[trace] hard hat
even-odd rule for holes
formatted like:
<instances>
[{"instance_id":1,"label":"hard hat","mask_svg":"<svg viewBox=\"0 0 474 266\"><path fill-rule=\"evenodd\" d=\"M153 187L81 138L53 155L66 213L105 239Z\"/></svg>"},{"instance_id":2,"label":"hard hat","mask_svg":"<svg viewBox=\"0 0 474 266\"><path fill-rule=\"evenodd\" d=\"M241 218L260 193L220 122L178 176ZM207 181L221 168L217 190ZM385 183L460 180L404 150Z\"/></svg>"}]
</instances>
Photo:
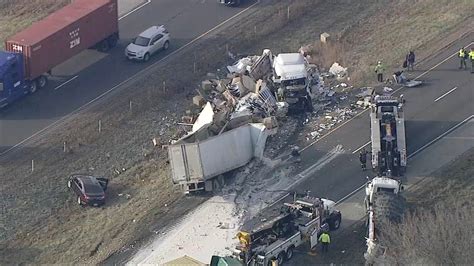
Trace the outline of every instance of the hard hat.
<instances>
[{"instance_id":1,"label":"hard hat","mask_svg":"<svg viewBox=\"0 0 474 266\"><path fill-rule=\"evenodd\" d=\"M378 61L378 64L381 64L381 61Z\"/></svg>"}]
</instances>

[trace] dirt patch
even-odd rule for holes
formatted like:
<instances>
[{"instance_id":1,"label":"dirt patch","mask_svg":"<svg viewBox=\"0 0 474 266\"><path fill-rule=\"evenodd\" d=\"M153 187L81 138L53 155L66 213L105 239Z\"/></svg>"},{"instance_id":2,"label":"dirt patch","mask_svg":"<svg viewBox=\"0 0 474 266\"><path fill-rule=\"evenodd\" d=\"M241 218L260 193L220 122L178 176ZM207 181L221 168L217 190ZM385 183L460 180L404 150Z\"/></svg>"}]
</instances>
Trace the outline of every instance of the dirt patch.
<instances>
[{"instance_id":1,"label":"dirt patch","mask_svg":"<svg viewBox=\"0 0 474 266\"><path fill-rule=\"evenodd\" d=\"M455 6L429 0L413 3L403 0L400 5L387 1L323 1L306 1L300 0L290 7L290 20L287 15L287 1L263 1L257 12L231 31L218 34L197 45L192 52L182 54L178 60L170 60L165 67L139 80L104 105L95 107L69 121L34 145L18 151L0 159L2 182L0 193L3 197L1 204L2 218L0 225L1 263L27 262L24 258L40 263L98 263L117 251L126 253L135 248L138 240L145 238L197 206L204 198L186 198L173 186L169 176L166 150L152 145L151 139L156 137L165 145L169 139L179 136L184 131L176 124L187 109L197 111L188 105L195 94L196 85L205 74L229 63L226 53L226 45L235 53L260 54L263 48L270 48L276 53L283 51L296 51L301 45L314 42L324 30L340 36L352 49L340 59L355 73L358 68L363 69L361 76L369 75L369 67L381 54L388 65L396 65L408 49L425 42L462 22L472 14L474 6L469 0ZM110 198L106 206L99 209L79 208L66 188L66 178L72 172L87 172L110 177ZM390 30L389 25L403 20L411 21L410 28L405 24L397 25L405 30ZM391 13L387 10L409 7L418 13ZM436 26L434 21L443 13L443 26ZM18 257L7 257L8 251L15 251ZM423 36L418 38L405 38L408 31L415 36ZM31 173L31 159L35 159L35 171ZM63 143L67 142L67 153L63 152ZM97 125L100 119L102 127L99 134ZM128 109L130 100L134 102L132 110ZM303 141L305 133L297 132ZM423 15L426 20L414 20ZM425 23L433 26L416 27ZM198 61L194 71L195 57Z\"/></svg>"}]
</instances>

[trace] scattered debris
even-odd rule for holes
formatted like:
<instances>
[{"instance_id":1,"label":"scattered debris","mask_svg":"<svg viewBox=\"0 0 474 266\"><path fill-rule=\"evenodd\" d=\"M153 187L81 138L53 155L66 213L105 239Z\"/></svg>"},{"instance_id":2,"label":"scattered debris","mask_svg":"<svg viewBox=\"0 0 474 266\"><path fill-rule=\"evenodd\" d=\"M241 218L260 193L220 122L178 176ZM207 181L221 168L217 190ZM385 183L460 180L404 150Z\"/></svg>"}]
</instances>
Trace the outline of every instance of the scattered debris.
<instances>
[{"instance_id":1,"label":"scattered debris","mask_svg":"<svg viewBox=\"0 0 474 266\"><path fill-rule=\"evenodd\" d=\"M336 62L330 67L329 72L330 73L335 76L340 78L346 76L347 72L347 68L342 67L339 63Z\"/></svg>"}]
</instances>

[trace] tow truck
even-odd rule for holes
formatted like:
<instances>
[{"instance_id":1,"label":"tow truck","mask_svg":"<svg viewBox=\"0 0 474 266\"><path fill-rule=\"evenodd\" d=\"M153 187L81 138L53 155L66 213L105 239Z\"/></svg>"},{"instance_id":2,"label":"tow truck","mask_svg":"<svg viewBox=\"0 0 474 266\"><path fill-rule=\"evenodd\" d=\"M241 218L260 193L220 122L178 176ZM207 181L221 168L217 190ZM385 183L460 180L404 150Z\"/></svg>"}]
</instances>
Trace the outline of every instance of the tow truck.
<instances>
[{"instance_id":1,"label":"tow truck","mask_svg":"<svg viewBox=\"0 0 474 266\"><path fill-rule=\"evenodd\" d=\"M248 222L238 234L239 244L234 252L235 256L240 259L243 264L248 265L271 265L276 262L280 265L293 257L294 249L309 241L310 249L315 247L322 232L332 230L337 230L340 226L342 217L341 212L335 209L335 202L327 199L312 197L307 194L305 196L294 194L293 202L285 203L278 214L267 218L258 217Z\"/></svg>"},{"instance_id":2,"label":"tow truck","mask_svg":"<svg viewBox=\"0 0 474 266\"><path fill-rule=\"evenodd\" d=\"M364 255L368 264L374 263L375 259L383 253L385 248L378 240L378 236L381 232L383 223L387 222L400 222L403 216L406 204L405 199L401 192L405 189L401 182L406 169L407 160L403 108L404 101L402 97L397 99L396 97L386 95L384 96L376 96L370 110L372 153L372 167L377 176L367 182L365 190L366 196L364 201L367 213L367 250Z\"/></svg>"}]
</instances>

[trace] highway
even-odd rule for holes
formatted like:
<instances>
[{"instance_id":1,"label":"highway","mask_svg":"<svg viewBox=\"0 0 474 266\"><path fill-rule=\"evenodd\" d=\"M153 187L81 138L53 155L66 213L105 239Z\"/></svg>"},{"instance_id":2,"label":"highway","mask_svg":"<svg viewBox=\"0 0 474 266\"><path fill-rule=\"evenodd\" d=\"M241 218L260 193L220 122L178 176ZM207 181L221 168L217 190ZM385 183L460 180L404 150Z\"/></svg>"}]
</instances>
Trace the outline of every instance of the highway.
<instances>
[{"instance_id":1,"label":"highway","mask_svg":"<svg viewBox=\"0 0 474 266\"><path fill-rule=\"evenodd\" d=\"M470 74L468 70L458 70L458 59L455 55L461 46L469 47L474 45L474 34L472 33L455 42L450 46L416 66L415 71L409 77L425 81L422 86L413 88L400 88L394 87L394 95L404 94L406 100L405 111L407 143L407 152L409 156L434 139L474 114L474 74ZM310 190L312 194L338 201L358 188L365 184L367 172L361 171L358 156L358 150L370 141L370 133L369 112L365 111L359 115L341 125L319 140L304 148L302 155L302 169L308 169L316 166L318 160L337 146L341 145L343 151L336 158L313 173L302 176L303 180L293 188L299 191ZM410 160L407 165L410 172Z\"/></svg>"},{"instance_id":2,"label":"highway","mask_svg":"<svg viewBox=\"0 0 474 266\"><path fill-rule=\"evenodd\" d=\"M84 52L65 63L53 69L53 76L46 88L15 103L0 112L0 156L19 144L26 145L26 140L46 130L50 126L100 96L113 90L122 88L119 84L127 80L133 79L135 75L156 64L166 57L175 55L177 51L185 49L192 49L192 45L195 41L204 37L217 27L223 25L230 19L248 10L256 2L252 1L238 8L231 8L223 6L212 0L153 0L130 13L124 13L119 21L120 35L120 40L117 47L105 54L90 50ZM163 24L167 27L172 37L170 49L155 56L147 63L132 62L125 59L124 50L132 38L150 26Z\"/></svg>"}]
</instances>

